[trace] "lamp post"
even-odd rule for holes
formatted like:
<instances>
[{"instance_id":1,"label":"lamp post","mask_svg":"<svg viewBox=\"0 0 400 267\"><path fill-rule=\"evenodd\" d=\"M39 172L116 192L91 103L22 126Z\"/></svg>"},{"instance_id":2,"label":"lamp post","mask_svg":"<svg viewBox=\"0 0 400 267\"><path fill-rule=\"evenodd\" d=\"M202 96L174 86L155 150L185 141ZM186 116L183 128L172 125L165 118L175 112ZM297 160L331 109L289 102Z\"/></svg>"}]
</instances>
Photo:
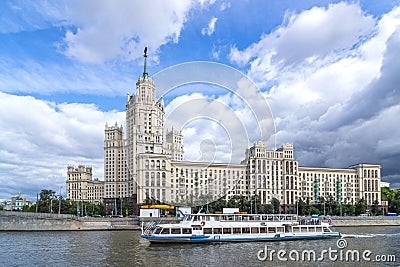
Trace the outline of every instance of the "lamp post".
<instances>
[{"instance_id":1,"label":"lamp post","mask_svg":"<svg viewBox=\"0 0 400 267\"><path fill-rule=\"evenodd\" d=\"M39 197L39 194L37 194L36 208L36 211L34 212L38 213L38 209L39 199L38 201Z\"/></svg>"},{"instance_id":2,"label":"lamp post","mask_svg":"<svg viewBox=\"0 0 400 267\"><path fill-rule=\"evenodd\" d=\"M61 214L61 190L62 186L60 186L59 199L59 203L58 214Z\"/></svg>"}]
</instances>

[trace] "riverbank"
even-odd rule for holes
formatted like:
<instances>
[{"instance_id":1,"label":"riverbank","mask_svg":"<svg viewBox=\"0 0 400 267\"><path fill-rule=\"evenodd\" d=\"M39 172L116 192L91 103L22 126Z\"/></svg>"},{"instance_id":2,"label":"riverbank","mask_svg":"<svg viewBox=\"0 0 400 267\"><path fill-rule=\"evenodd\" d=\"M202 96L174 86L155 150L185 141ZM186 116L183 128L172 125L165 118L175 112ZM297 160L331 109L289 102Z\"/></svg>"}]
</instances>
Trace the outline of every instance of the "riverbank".
<instances>
[{"instance_id":1,"label":"riverbank","mask_svg":"<svg viewBox=\"0 0 400 267\"><path fill-rule=\"evenodd\" d=\"M138 219L134 218L107 218L99 217L101 218L89 217L79 217L74 215L64 214L34 213L22 212L0 211L0 231L76 231L121 230L139 230L140 228Z\"/></svg>"},{"instance_id":2,"label":"riverbank","mask_svg":"<svg viewBox=\"0 0 400 267\"><path fill-rule=\"evenodd\" d=\"M65 214L31 213L4 211L0 211L0 231L82 231L115 230L141 230L140 226L142 222L146 224L155 221L162 223L178 223L182 218L132 218L80 217L73 215ZM371 217L338 217L335 216L330 218L335 227L356 227L379 226L400 226L400 217L379 216L377 217L369 216Z\"/></svg>"},{"instance_id":3,"label":"riverbank","mask_svg":"<svg viewBox=\"0 0 400 267\"><path fill-rule=\"evenodd\" d=\"M379 216L357 217L344 217L334 216L336 217L332 217L332 223L337 227L357 227L378 226L400 226L400 217Z\"/></svg>"}]
</instances>

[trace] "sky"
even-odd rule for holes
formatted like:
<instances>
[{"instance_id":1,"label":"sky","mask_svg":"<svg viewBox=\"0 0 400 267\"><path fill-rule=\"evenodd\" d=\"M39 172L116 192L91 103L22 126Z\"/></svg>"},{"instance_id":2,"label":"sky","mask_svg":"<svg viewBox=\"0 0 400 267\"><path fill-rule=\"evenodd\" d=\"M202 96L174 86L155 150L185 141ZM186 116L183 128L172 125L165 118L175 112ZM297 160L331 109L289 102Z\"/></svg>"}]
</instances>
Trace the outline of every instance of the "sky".
<instances>
[{"instance_id":1,"label":"sky","mask_svg":"<svg viewBox=\"0 0 400 267\"><path fill-rule=\"evenodd\" d=\"M264 140L270 149L287 142L294 143L295 155L301 166L345 168L358 163L381 164L382 180L391 183L392 188L400 188L400 129L399 125L400 107L400 1L330 1L240 0L236 1L194 0L107 1L103 0L9 1L0 1L0 200L9 199L19 193L34 201L41 189L51 189L65 195L66 166L81 164L92 166L95 178L103 179L103 141L105 124L124 126L127 94L134 94L136 81L143 71L143 48L148 47L147 71L156 81L166 73L171 82L190 77L189 84L180 84L161 95L165 98L167 125L183 130L186 160L210 160L239 163L244 157L244 149L259 139ZM188 62L213 62L218 72L210 68L206 78L195 71L191 77ZM239 77L234 83L229 83L232 76ZM213 83L213 76L218 77L218 83Z\"/></svg>"}]
</instances>

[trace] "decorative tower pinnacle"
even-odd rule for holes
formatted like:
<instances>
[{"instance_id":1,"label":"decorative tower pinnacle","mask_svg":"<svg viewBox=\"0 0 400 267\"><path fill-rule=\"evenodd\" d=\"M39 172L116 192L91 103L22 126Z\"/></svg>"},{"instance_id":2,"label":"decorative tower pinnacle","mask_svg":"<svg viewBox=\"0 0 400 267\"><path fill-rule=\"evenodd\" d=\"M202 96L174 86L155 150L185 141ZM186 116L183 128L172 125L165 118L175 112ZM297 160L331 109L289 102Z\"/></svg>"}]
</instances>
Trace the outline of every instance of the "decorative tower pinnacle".
<instances>
[{"instance_id":1,"label":"decorative tower pinnacle","mask_svg":"<svg viewBox=\"0 0 400 267\"><path fill-rule=\"evenodd\" d=\"M148 76L147 69L146 71L147 57L147 47L145 47L144 52L144 67L143 78L147 78Z\"/></svg>"}]
</instances>

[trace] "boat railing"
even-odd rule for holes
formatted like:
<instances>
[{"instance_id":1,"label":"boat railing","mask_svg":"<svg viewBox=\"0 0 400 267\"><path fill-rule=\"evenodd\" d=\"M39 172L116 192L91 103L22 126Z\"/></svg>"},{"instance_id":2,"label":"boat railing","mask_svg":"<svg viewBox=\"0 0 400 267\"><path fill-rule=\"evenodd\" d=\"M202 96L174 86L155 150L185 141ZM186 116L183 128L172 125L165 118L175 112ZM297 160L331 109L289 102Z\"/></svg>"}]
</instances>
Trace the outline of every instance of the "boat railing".
<instances>
[{"instance_id":1,"label":"boat railing","mask_svg":"<svg viewBox=\"0 0 400 267\"><path fill-rule=\"evenodd\" d=\"M197 222L199 223L203 221L264 221L279 222L288 221L292 222L298 220L297 216L292 214L186 214L182 222L190 222L192 223Z\"/></svg>"}]
</instances>

